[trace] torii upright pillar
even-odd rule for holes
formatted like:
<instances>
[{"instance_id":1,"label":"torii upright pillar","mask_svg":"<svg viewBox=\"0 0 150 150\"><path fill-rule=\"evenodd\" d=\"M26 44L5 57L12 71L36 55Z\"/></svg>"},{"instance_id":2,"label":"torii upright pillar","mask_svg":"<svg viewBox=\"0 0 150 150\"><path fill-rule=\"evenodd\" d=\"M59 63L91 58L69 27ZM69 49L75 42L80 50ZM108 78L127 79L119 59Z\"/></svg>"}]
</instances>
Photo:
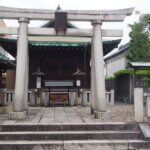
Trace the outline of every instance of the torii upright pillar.
<instances>
[{"instance_id":1,"label":"torii upright pillar","mask_svg":"<svg viewBox=\"0 0 150 150\"><path fill-rule=\"evenodd\" d=\"M94 59L94 49L93 44L94 46L93 41L93 40L92 38L91 45L91 114L94 114L95 100L96 96L95 95L95 74Z\"/></svg>"},{"instance_id":2,"label":"torii upright pillar","mask_svg":"<svg viewBox=\"0 0 150 150\"><path fill-rule=\"evenodd\" d=\"M102 40L101 25L102 24L101 20L96 20L92 22L93 28L93 53L94 65L93 63L94 71L94 78L92 79L95 79L94 86L95 93L94 109L94 118L99 119L97 118L106 119L109 117L109 113L106 110L106 106L105 91L105 87L104 70L103 52Z\"/></svg>"},{"instance_id":3,"label":"torii upright pillar","mask_svg":"<svg viewBox=\"0 0 150 150\"><path fill-rule=\"evenodd\" d=\"M13 108L13 112L10 112L10 119L25 119L27 115L27 102L28 84L28 39L27 35L28 25L29 22L27 18L20 18L19 21L20 26L19 27L19 34L17 44L17 58L16 75L15 88L14 99Z\"/></svg>"}]
</instances>

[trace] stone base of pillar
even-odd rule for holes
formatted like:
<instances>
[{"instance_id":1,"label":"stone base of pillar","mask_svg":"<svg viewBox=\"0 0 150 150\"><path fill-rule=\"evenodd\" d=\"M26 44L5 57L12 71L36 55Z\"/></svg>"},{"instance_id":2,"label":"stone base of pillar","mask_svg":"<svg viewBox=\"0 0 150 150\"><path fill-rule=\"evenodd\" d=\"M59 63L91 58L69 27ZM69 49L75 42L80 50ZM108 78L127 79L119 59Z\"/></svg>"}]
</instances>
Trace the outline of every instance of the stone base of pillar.
<instances>
[{"instance_id":1,"label":"stone base of pillar","mask_svg":"<svg viewBox=\"0 0 150 150\"><path fill-rule=\"evenodd\" d=\"M111 119L111 115L110 111L103 112L95 111L94 112L94 119L101 119L103 121L109 121Z\"/></svg>"},{"instance_id":2,"label":"stone base of pillar","mask_svg":"<svg viewBox=\"0 0 150 150\"><path fill-rule=\"evenodd\" d=\"M94 109L95 108L91 107L91 112L92 116L94 113Z\"/></svg>"},{"instance_id":3,"label":"stone base of pillar","mask_svg":"<svg viewBox=\"0 0 150 150\"><path fill-rule=\"evenodd\" d=\"M19 120L26 119L27 115L27 111L22 111L24 112L10 112L9 115L9 119L12 120Z\"/></svg>"}]
</instances>

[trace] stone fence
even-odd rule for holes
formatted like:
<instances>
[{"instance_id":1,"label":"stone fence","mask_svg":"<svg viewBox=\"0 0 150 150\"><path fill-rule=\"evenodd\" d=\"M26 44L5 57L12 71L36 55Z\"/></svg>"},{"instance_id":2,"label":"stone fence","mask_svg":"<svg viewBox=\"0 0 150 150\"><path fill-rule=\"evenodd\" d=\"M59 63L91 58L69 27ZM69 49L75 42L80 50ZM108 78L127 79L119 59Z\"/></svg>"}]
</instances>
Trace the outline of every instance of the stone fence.
<instances>
[{"instance_id":1,"label":"stone fence","mask_svg":"<svg viewBox=\"0 0 150 150\"><path fill-rule=\"evenodd\" d=\"M50 102L49 96L49 91L47 90L43 90L39 93L41 94L39 96L38 93L36 89L30 89L28 92L28 102L30 106L38 106L36 105L43 106L49 106ZM91 102L91 94L90 90L85 89L81 89L80 91L80 95L78 99L77 97L77 93L76 90L70 90L69 93L69 104L72 106L77 105L81 105L86 106L84 105L89 105L91 104L90 100ZM14 90L3 90L4 96L4 102L2 102L6 105L8 105L12 104L13 100L14 92ZM53 91L52 90L51 94L55 94L59 92ZM60 93L67 93L67 91L63 91Z\"/></svg>"},{"instance_id":2,"label":"stone fence","mask_svg":"<svg viewBox=\"0 0 150 150\"><path fill-rule=\"evenodd\" d=\"M111 92L106 92L106 97L107 105L115 106L114 105L114 90L109 91Z\"/></svg>"},{"instance_id":3,"label":"stone fence","mask_svg":"<svg viewBox=\"0 0 150 150\"><path fill-rule=\"evenodd\" d=\"M91 91L87 89L80 89L80 94L78 98L76 90L70 90L69 93L69 103L71 106L78 105L82 105L84 106L91 105ZM41 91L41 93L39 97L36 89L30 89L28 92L28 101L30 106L38 106L36 105L45 106L49 106L50 101L49 96L49 92L50 91L46 90ZM4 97L4 103L5 105L9 105L13 103L14 90L5 90L3 91L5 96ZM114 90L109 91L111 92L106 92L106 101L107 105L109 105L113 106L114 104ZM52 94L58 92L53 91ZM64 90L63 92L65 92Z\"/></svg>"}]
</instances>

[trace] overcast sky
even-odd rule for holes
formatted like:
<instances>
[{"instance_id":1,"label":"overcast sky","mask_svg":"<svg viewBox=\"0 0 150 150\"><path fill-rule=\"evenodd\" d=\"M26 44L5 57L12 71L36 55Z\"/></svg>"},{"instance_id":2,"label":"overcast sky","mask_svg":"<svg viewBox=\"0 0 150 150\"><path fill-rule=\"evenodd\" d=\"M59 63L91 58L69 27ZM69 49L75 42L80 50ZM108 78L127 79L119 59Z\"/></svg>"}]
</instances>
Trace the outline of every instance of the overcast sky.
<instances>
[{"instance_id":1,"label":"overcast sky","mask_svg":"<svg viewBox=\"0 0 150 150\"><path fill-rule=\"evenodd\" d=\"M150 8L150 0L0 0L0 5L7 6L15 7L30 8L40 8L51 9L55 9L59 3L63 9L117 9L131 7L137 7L138 9L149 10Z\"/></svg>"},{"instance_id":2,"label":"overcast sky","mask_svg":"<svg viewBox=\"0 0 150 150\"><path fill-rule=\"evenodd\" d=\"M56 9L59 3L62 9L72 9L91 10L118 9L124 8L135 7L136 10L139 10L145 13L146 13L150 12L150 0L0 0L0 5L3 6L16 7L27 8L31 8L50 9ZM90 28L90 23L82 23L78 24L75 22L74 24L82 28ZM9 26L17 26L18 23L14 21L5 21L8 27ZM31 21L30 26L38 26L43 22L32 22ZM120 24L115 24L117 25L113 25L113 28L120 28L122 27L118 25ZM105 28L109 28L112 26L104 24L106 25L104 25Z\"/></svg>"}]
</instances>

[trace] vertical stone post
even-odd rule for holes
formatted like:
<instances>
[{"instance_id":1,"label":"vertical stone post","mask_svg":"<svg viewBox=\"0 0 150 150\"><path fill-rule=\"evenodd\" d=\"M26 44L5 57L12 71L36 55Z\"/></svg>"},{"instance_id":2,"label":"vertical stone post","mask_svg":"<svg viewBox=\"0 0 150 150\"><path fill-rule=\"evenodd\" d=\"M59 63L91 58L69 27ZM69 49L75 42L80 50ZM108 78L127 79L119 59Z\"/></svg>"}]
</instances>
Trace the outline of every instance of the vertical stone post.
<instances>
[{"instance_id":1,"label":"vertical stone post","mask_svg":"<svg viewBox=\"0 0 150 150\"><path fill-rule=\"evenodd\" d=\"M110 101L109 103L109 92L106 92L106 105L109 105Z\"/></svg>"},{"instance_id":2,"label":"vertical stone post","mask_svg":"<svg viewBox=\"0 0 150 150\"><path fill-rule=\"evenodd\" d=\"M144 113L143 98L143 88L134 88L134 107L135 121L139 122L143 122L144 120Z\"/></svg>"},{"instance_id":3,"label":"vertical stone post","mask_svg":"<svg viewBox=\"0 0 150 150\"><path fill-rule=\"evenodd\" d=\"M114 90L111 90L111 101L110 99L111 106L114 106Z\"/></svg>"},{"instance_id":4,"label":"vertical stone post","mask_svg":"<svg viewBox=\"0 0 150 150\"><path fill-rule=\"evenodd\" d=\"M149 119L150 115L150 95L148 95L146 101L146 106L147 116Z\"/></svg>"},{"instance_id":5,"label":"vertical stone post","mask_svg":"<svg viewBox=\"0 0 150 150\"><path fill-rule=\"evenodd\" d=\"M72 106L76 105L75 104L76 97L76 93L73 91L74 92L69 92L70 104Z\"/></svg>"},{"instance_id":6,"label":"vertical stone post","mask_svg":"<svg viewBox=\"0 0 150 150\"><path fill-rule=\"evenodd\" d=\"M24 83L25 89L25 94L24 92L25 96L24 99L25 99L24 103L26 111L28 108L28 92L29 78L29 56L28 43L27 45L27 49L26 62L26 66L25 79Z\"/></svg>"},{"instance_id":7,"label":"vertical stone post","mask_svg":"<svg viewBox=\"0 0 150 150\"><path fill-rule=\"evenodd\" d=\"M45 90L44 95L44 106L47 107L49 106L49 92L46 92Z\"/></svg>"},{"instance_id":8,"label":"vertical stone post","mask_svg":"<svg viewBox=\"0 0 150 150\"><path fill-rule=\"evenodd\" d=\"M30 96L30 105L32 106L36 106L36 100L35 91L33 91L35 90L31 91Z\"/></svg>"},{"instance_id":9,"label":"vertical stone post","mask_svg":"<svg viewBox=\"0 0 150 150\"><path fill-rule=\"evenodd\" d=\"M100 21L102 20L96 20L92 22L93 28L93 43L94 55L93 53L94 59L94 66L95 72L94 70L95 76L95 108L94 106L95 111L94 112L94 116L96 119L100 118L104 118L108 119L108 111L106 114L106 102L105 87L104 70L103 52L102 38L101 27L102 22Z\"/></svg>"},{"instance_id":10,"label":"vertical stone post","mask_svg":"<svg viewBox=\"0 0 150 150\"><path fill-rule=\"evenodd\" d=\"M94 114L94 107L95 101L94 103L95 99L95 76L94 61L94 49L93 44L94 46L93 41L93 40L92 38L91 45L91 114Z\"/></svg>"},{"instance_id":11,"label":"vertical stone post","mask_svg":"<svg viewBox=\"0 0 150 150\"><path fill-rule=\"evenodd\" d=\"M27 101L28 89L28 53L28 41L27 32L29 20L26 18L20 18L19 21L19 33L17 45L17 60L16 73L15 88L14 101L13 108L13 112L10 113L10 119L22 119L26 118Z\"/></svg>"}]
</instances>

